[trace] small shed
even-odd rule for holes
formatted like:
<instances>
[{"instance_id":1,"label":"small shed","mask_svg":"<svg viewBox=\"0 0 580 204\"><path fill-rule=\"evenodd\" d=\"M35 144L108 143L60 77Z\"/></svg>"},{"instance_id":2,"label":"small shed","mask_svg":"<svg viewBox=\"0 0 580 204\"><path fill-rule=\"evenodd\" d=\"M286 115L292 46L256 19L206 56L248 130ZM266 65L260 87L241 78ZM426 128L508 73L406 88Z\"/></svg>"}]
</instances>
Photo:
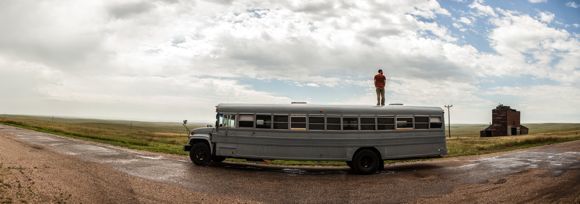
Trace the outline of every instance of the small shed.
<instances>
[{"instance_id":1,"label":"small shed","mask_svg":"<svg viewBox=\"0 0 580 204\"><path fill-rule=\"evenodd\" d=\"M520 112L507 106L500 104L496 108L492 110L492 124L483 130L480 131L480 137L508 136L515 135L524 135L528 134L528 128L520 124Z\"/></svg>"}]
</instances>

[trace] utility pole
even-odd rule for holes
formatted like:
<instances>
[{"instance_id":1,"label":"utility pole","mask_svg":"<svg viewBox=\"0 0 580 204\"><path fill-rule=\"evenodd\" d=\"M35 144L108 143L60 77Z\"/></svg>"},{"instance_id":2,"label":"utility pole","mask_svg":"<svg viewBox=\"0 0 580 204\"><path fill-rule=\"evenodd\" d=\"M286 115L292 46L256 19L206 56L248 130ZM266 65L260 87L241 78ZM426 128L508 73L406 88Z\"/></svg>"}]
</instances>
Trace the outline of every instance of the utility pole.
<instances>
[{"instance_id":1,"label":"utility pole","mask_svg":"<svg viewBox=\"0 0 580 204\"><path fill-rule=\"evenodd\" d=\"M450 123L451 125L450 118L450 108L454 106L452 105L444 105L445 109L446 107L448 111L447 110L448 116L448 120L447 122L448 126L449 138L451 138L451 132Z\"/></svg>"}]
</instances>

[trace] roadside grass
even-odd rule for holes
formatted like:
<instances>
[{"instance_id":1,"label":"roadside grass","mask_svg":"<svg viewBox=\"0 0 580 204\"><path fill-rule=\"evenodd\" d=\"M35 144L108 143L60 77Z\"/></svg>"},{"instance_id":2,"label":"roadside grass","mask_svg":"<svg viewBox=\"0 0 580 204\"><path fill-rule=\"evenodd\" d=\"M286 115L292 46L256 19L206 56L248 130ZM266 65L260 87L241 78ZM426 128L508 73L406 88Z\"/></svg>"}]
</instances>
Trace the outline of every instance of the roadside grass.
<instances>
[{"instance_id":1,"label":"roadside grass","mask_svg":"<svg viewBox=\"0 0 580 204\"><path fill-rule=\"evenodd\" d=\"M36 116L0 115L0 123L47 133L119 146L133 149L182 155L188 155L182 149L187 140L187 133L180 123L156 122L147 122L87 119L42 117ZM488 125L478 125L466 124L452 125L452 137L447 139L448 157L485 154L551 144L576 140L580 140L580 124L570 123L540 123L536 124L523 124L530 129L530 134L522 136L489 137L479 138L479 131ZM338 166L345 166L344 162L336 161L306 161L284 160L272 160L265 163L277 165ZM384 163L411 161L417 160L388 160ZM233 162L253 162L240 159L227 159ZM196 125L190 125L190 128L200 127L201 123Z\"/></svg>"},{"instance_id":2,"label":"roadside grass","mask_svg":"<svg viewBox=\"0 0 580 204\"><path fill-rule=\"evenodd\" d=\"M532 124L523 124L531 130L528 135L493 137L479 137L479 131L488 125L452 125L452 138L447 137L448 157L485 154L489 153L512 150L531 147L571 141L580 139L580 124L574 123L536 123Z\"/></svg>"},{"instance_id":3,"label":"roadside grass","mask_svg":"<svg viewBox=\"0 0 580 204\"><path fill-rule=\"evenodd\" d=\"M37 131L69 137L97 142L134 149L141 150L174 154L187 155L183 150L183 144L187 143L187 133L180 123L152 122L124 121L103 120L68 118L56 118L50 117L28 116L0 115L0 124L9 125Z\"/></svg>"},{"instance_id":4,"label":"roadside grass","mask_svg":"<svg viewBox=\"0 0 580 204\"><path fill-rule=\"evenodd\" d=\"M520 136L510 136L486 138L453 138L447 140L448 154L449 157L470 155L475 155L506 151L537 146L552 144L576 140L580 139L580 136L573 132L560 132L560 134L547 136L548 135L539 134Z\"/></svg>"}]
</instances>

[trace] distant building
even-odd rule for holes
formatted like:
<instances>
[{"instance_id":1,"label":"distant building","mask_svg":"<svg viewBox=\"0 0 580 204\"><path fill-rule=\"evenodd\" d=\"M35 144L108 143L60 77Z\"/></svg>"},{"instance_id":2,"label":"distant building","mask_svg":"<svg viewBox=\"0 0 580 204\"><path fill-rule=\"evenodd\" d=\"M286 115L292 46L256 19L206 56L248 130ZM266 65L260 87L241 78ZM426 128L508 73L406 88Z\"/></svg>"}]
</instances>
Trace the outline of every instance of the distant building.
<instances>
[{"instance_id":1,"label":"distant building","mask_svg":"<svg viewBox=\"0 0 580 204\"><path fill-rule=\"evenodd\" d=\"M510 106L505 106L501 104L492 110L492 124L483 130L480 131L480 136L483 137L503 136L518 135L523 135L528 134L528 128L520 124L520 112L510 108Z\"/></svg>"}]
</instances>

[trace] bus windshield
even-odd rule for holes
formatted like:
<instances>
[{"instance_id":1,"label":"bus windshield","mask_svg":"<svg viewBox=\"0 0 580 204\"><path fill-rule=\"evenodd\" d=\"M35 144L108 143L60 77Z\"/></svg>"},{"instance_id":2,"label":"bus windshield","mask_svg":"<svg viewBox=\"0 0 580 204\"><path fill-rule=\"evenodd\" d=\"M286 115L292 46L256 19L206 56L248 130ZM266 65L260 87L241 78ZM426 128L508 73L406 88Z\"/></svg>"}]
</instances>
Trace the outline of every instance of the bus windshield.
<instances>
[{"instance_id":1,"label":"bus windshield","mask_svg":"<svg viewBox=\"0 0 580 204\"><path fill-rule=\"evenodd\" d=\"M220 113L217 113L216 116L216 127L223 127L224 125L225 120L224 119L224 115Z\"/></svg>"}]
</instances>

